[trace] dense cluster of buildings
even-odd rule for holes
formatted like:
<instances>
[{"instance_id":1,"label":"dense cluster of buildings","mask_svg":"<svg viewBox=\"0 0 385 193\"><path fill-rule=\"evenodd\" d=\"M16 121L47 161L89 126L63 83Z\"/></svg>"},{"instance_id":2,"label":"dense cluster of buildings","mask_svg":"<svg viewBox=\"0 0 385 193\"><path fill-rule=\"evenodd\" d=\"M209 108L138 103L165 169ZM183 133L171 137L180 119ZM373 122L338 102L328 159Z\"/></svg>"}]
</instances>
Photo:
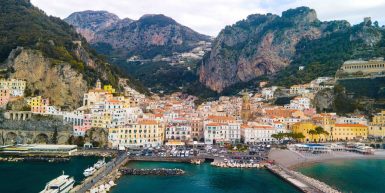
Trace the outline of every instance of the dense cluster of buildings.
<instances>
[{"instance_id":1,"label":"dense cluster of buildings","mask_svg":"<svg viewBox=\"0 0 385 193\"><path fill-rule=\"evenodd\" d=\"M232 144L243 143L247 144L270 143L280 140L276 134L301 133L302 137L297 139L303 142L314 142L364 140L370 137L385 137L385 110L375 115L371 121L362 115L352 115L347 117L339 116L334 113L317 113L313 105L314 94L325 88L331 88L333 78L321 77L311 82L303 85L295 85L288 89L276 87L265 88L263 83L261 91L253 94L244 92L241 97L237 96L230 97L224 96L215 101L206 102L198 106L194 104L196 97L178 93L161 97L154 95L149 98L129 87L124 87L124 91L119 93L110 85L102 85L99 80L94 87L84 94L82 106L72 112L62 111L57 107L51 106L48 99L41 96L31 97L26 99L31 109L31 113L36 114L60 116L65 123L73 124L73 136L86 136L89 129L101 129L108 133L108 143L111 148L128 148L153 147L165 144L186 144L190 143L213 144ZM13 95L22 96L26 81L10 80L0 84L1 88L6 89ZM281 93L286 92L288 96L293 96L289 103L281 106L272 104L271 100L276 98L277 89Z\"/></svg>"},{"instance_id":2,"label":"dense cluster of buildings","mask_svg":"<svg viewBox=\"0 0 385 193\"><path fill-rule=\"evenodd\" d=\"M20 97L24 96L24 92L26 88L26 82L25 80L13 79L0 79L0 107L5 105L10 101L19 97Z\"/></svg>"}]
</instances>

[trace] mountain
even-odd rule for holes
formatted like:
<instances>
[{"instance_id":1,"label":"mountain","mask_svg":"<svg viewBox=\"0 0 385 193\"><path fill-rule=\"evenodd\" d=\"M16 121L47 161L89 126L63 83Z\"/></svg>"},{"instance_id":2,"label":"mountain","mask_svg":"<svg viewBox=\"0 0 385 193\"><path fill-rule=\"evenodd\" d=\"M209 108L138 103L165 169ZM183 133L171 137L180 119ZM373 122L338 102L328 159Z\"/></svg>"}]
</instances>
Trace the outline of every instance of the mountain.
<instances>
[{"instance_id":1,"label":"mountain","mask_svg":"<svg viewBox=\"0 0 385 193\"><path fill-rule=\"evenodd\" d=\"M75 12L64 20L78 29L76 30L81 33L96 49L102 53L125 59L135 56L141 59L151 59L158 55L166 56L170 56L175 52L182 52L189 51L197 46L200 41L210 41L209 37L198 33L178 23L173 19L161 14L151 14L142 16L139 20L123 19L119 19L116 15L103 11L85 11L81 12Z\"/></svg>"},{"instance_id":2,"label":"mountain","mask_svg":"<svg viewBox=\"0 0 385 193\"><path fill-rule=\"evenodd\" d=\"M82 95L97 79L101 79L103 83L108 83L118 86L118 71L112 66L102 57L92 50L84 38L75 31L75 29L59 18L48 16L42 11L31 4L29 0L2 0L0 7L0 38L0 57L1 77L9 78L18 78L27 80L27 85L26 96L40 95L50 98L50 102L55 105L70 109L76 108L81 102Z\"/></svg>"},{"instance_id":3,"label":"mountain","mask_svg":"<svg viewBox=\"0 0 385 193\"><path fill-rule=\"evenodd\" d=\"M319 76L333 76L343 61L351 58L384 56L384 29L378 26L377 22L372 23L368 17L364 23L352 26L346 21L335 21L323 22L317 19L316 11L305 6L282 12L282 16L271 14L256 14L248 16L245 20L240 21L233 25L225 27L215 39L213 43L211 52L206 55L199 69L199 80L205 85L215 91L222 92L228 88L260 78L268 78L275 84L287 86L292 84L303 83ZM299 71L298 66L304 66L305 70Z\"/></svg>"},{"instance_id":4,"label":"mountain","mask_svg":"<svg viewBox=\"0 0 385 193\"><path fill-rule=\"evenodd\" d=\"M104 11L92 11L88 10L90 11L78 12L72 14L67 18L64 20L69 24L75 26L78 33L82 34L86 39L88 42L92 42L95 36L95 33L102 30L107 28L115 24L120 21L119 17L114 14Z\"/></svg>"}]
</instances>

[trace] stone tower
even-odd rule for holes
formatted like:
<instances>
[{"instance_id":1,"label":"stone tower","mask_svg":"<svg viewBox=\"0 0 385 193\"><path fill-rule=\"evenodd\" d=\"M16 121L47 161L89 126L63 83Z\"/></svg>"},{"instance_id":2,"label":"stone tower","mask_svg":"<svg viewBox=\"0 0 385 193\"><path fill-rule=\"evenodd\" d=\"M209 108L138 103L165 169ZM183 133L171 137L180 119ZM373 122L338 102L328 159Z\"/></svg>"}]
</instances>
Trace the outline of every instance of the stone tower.
<instances>
[{"instance_id":1,"label":"stone tower","mask_svg":"<svg viewBox=\"0 0 385 193\"><path fill-rule=\"evenodd\" d=\"M98 79L96 83L95 89L96 88L97 89L101 89L101 83L99 79Z\"/></svg>"},{"instance_id":2,"label":"stone tower","mask_svg":"<svg viewBox=\"0 0 385 193\"><path fill-rule=\"evenodd\" d=\"M251 110L249 94L247 91L244 91L242 95L243 95L241 114L241 119L242 117L243 122L248 122L251 117Z\"/></svg>"}]
</instances>

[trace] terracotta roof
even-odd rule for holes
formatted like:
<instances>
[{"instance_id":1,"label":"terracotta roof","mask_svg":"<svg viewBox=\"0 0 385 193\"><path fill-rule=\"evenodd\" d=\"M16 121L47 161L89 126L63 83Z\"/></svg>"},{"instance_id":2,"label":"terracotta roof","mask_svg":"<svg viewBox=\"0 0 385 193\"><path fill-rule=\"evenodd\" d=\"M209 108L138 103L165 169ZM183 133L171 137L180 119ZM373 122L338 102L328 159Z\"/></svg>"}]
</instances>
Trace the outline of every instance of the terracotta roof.
<instances>
[{"instance_id":1,"label":"terracotta roof","mask_svg":"<svg viewBox=\"0 0 385 193\"><path fill-rule=\"evenodd\" d=\"M260 129L273 130L274 128L272 126L268 125L258 125L251 127L254 129Z\"/></svg>"},{"instance_id":2,"label":"terracotta roof","mask_svg":"<svg viewBox=\"0 0 385 193\"><path fill-rule=\"evenodd\" d=\"M208 123L207 126L222 126L224 124L216 123Z\"/></svg>"},{"instance_id":3,"label":"terracotta roof","mask_svg":"<svg viewBox=\"0 0 385 193\"><path fill-rule=\"evenodd\" d=\"M113 103L119 103L121 101L115 100L109 100L106 102Z\"/></svg>"},{"instance_id":4,"label":"terracotta roof","mask_svg":"<svg viewBox=\"0 0 385 193\"><path fill-rule=\"evenodd\" d=\"M148 125L154 125L159 124L154 120L142 120L137 122L139 123L137 124Z\"/></svg>"},{"instance_id":5,"label":"terracotta roof","mask_svg":"<svg viewBox=\"0 0 385 193\"><path fill-rule=\"evenodd\" d=\"M235 118L234 117L224 116L217 116L212 115L208 116L208 119L216 120L227 121L235 121Z\"/></svg>"},{"instance_id":6,"label":"terracotta roof","mask_svg":"<svg viewBox=\"0 0 385 193\"><path fill-rule=\"evenodd\" d=\"M243 128L250 128L250 126L246 124L242 124L241 127L241 128L245 129Z\"/></svg>"}]
</instances>

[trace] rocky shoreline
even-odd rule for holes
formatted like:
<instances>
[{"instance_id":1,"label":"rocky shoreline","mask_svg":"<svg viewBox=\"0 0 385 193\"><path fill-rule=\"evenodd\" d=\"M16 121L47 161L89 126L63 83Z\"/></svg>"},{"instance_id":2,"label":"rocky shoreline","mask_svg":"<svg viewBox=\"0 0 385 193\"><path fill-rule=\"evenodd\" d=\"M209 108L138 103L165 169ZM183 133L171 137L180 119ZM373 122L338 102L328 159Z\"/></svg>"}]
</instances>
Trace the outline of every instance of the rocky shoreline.
<instances>
[{"instance_id":1,"label":"rocky shoreline","mask_svg":"<svg viewBox=\"0 0 385 193\"><path fill-rule=\"evenodd\" d=\"M179 176L185 174L185 171L176 168L172 169L162 168L148 169L144 169L126 168L122 168L118 170L124 175L147 175L166 176Z\"/></svg>"}]
</instances>

